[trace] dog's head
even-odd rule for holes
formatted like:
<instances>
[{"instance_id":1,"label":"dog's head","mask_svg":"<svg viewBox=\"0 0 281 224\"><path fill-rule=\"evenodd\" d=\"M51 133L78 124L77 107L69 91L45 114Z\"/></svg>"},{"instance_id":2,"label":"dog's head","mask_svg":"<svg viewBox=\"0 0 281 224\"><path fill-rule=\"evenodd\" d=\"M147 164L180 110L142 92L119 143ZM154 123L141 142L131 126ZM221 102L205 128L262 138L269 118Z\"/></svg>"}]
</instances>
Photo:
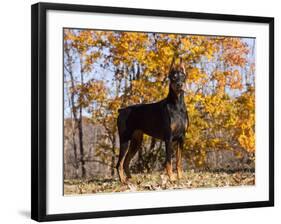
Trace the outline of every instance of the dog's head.
<instances>
[{"instance_id":1,"label":"dog's head","mask_svg":"<svg viewBox=\"0 0 281 224\"><path fill-rule=\"evenodd\" d=\"M168 78L169 78L170 82L170 86L174 93L178 94L184 91L185 91L186 85L186 80L187 76L185 71L184 64L183 65L182 61L178 67L172 67L172 69L170 70Z\"/></svg>"}]
</instances>

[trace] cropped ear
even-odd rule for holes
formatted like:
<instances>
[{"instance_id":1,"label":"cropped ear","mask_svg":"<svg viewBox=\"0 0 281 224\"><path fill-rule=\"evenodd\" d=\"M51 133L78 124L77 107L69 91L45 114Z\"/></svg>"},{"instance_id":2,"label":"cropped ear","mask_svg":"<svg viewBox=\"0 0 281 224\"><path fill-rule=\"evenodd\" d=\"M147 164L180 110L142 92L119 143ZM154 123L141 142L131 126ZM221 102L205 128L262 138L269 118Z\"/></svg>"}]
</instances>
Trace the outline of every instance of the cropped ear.
<instances>
[{"instance_id":1,"label":"cropped ear","mask_svg":"<svg viewBox=\"0 0 281 224\"><path fill-rule=\"evenodd\" d=\"M186 72L184 63L182 58L180 58L180 63L179 67L182 73L183 72L186 76Z\"/></svg>"},{"instance_id":2,"label":"cropped ear","mask_svg":"<svg viewBox=\"0 0 281 224\"><path fill-rule=\"evenodd\" d=\"M170 65L169 71L167 75L167 78L170 79L171 79L171 75L174 73L175 69L175 56L173 56L172 61Z\"/></svg>"},{"instance_id":3,"label":"cropped ear","mask_svg":"<svg viewBox=\"0 0 281 224\"><path fill-rule=\"evenodd\" d=\"M171 62L169 71L168 75L168 77L171 73L175 68L174 67L175 57L173 57L172 60L172 62Z\"/></svg>"}]
</instances>

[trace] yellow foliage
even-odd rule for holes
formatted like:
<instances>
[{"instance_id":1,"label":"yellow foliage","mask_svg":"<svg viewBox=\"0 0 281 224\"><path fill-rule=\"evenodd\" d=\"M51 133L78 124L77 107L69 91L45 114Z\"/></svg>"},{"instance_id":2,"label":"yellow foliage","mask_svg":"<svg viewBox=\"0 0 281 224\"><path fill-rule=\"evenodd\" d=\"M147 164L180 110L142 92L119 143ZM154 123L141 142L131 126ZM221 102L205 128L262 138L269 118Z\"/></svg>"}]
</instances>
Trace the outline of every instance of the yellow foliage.
<instances>
[{"instance_id":1,"label":"yellow foliage","mask_svg":"<svg viewBox=\"0 0 281 224\"><path fill-rule=\"evenodd\" d=\"M201 166L206 155L206 151L210 149L232 149L236 147L241 147L250 152L255 151L255 106L254 83L246 86L243 80L243 70L246 66L249 50L245 42L241 38L167 34L140 33L132 32L87 31L76 32L66 29L64 33L65 45L69 45L83 60L82 71L90 74L94 70L94 65L99 59L103 59L109 70L120 70L120 73L113 75L113 86L118 86L115 94L111 94L104 82L100 81L87 82L81 86L77 85L77 90L79 94L79 102L86 108L95 103L95 107L90 107L94 120L111 127L112 132L116 130L115 124L118 108L139 103L146 103L158 101L166 96L168 89L167 77L172 57L180 55L184 61L188 77L187 82L189 88L185 97L190 123L185 141L185 151L194 151L196 155L198 166ZM254 75L255 65L251 64L249 75ZM238 91L237 95L231 95L232 91ZM92 51L94 46L99 51ZM210 66L208 61L214 66Z\"/></svg>"}]
</instances>

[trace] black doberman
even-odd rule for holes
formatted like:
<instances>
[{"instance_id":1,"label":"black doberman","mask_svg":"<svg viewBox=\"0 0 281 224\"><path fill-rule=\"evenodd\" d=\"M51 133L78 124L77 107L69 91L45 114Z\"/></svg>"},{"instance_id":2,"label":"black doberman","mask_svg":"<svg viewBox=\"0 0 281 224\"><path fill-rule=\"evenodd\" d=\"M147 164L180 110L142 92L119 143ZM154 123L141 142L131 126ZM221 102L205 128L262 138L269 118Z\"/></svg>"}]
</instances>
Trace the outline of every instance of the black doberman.
<instances>
[{"instance_id":1,"label":"black doberman","mask_svg":"<svg viewBox=\"0 0 281 224\"><path fill-rule=\"evenodd\" d=\"M143 133L153 137L165 141L166 155L165 165L168 176L171 181L175 180L172 169L172 156L173 146L176 145L176 163L177 173L179 180L182 176L182 172L181 153L183 146L185 134L188 124L188 115L184 99L184 92L183 88L186 80L186 74L182 61L176 69L172 64L168 77L170 81L169 88L169 92L166 98L158 102L149 104L143 104L133 105L119 110L119 113L117 121L120 143L120 148L119 159L116 167L121 182L126 184L126 179L124 175L124 169L126 174L127 178L131 178L129 166L131 160L139 149L140 149L143 137Z\"/></svg>"}]
</instances>

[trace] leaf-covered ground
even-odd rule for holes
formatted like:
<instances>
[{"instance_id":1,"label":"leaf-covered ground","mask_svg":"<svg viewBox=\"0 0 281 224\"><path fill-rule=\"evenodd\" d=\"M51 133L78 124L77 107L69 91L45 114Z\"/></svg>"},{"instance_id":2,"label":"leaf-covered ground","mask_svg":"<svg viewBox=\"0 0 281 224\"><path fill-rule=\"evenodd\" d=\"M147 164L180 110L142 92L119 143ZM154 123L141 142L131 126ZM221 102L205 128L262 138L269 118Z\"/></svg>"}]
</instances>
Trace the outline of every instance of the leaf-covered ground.
<instances>
[{"instance_id":1,"label":"leaf-covered ground","mask_svg":"<svg viewBox=\"0 0 281 224\"><path fill-rule=\"evenodd\" d=\"M121 184L117 178L111 179L90 179L82 181L77 179L64 181L64 191L65 195L80 194L84 194L112 192L127 192L146 191L155 190L178 189L203 188L204 187L208 188L213 187L241 186L242 185L255 185L255 174L251 172L237 172L233 173L219 172L199 172L189 171L184 173L184 177L180 181L170 182L165 174L157 172L150 174L134 174L131 180L126 184Z\"/></svg>"}]
</instances>

